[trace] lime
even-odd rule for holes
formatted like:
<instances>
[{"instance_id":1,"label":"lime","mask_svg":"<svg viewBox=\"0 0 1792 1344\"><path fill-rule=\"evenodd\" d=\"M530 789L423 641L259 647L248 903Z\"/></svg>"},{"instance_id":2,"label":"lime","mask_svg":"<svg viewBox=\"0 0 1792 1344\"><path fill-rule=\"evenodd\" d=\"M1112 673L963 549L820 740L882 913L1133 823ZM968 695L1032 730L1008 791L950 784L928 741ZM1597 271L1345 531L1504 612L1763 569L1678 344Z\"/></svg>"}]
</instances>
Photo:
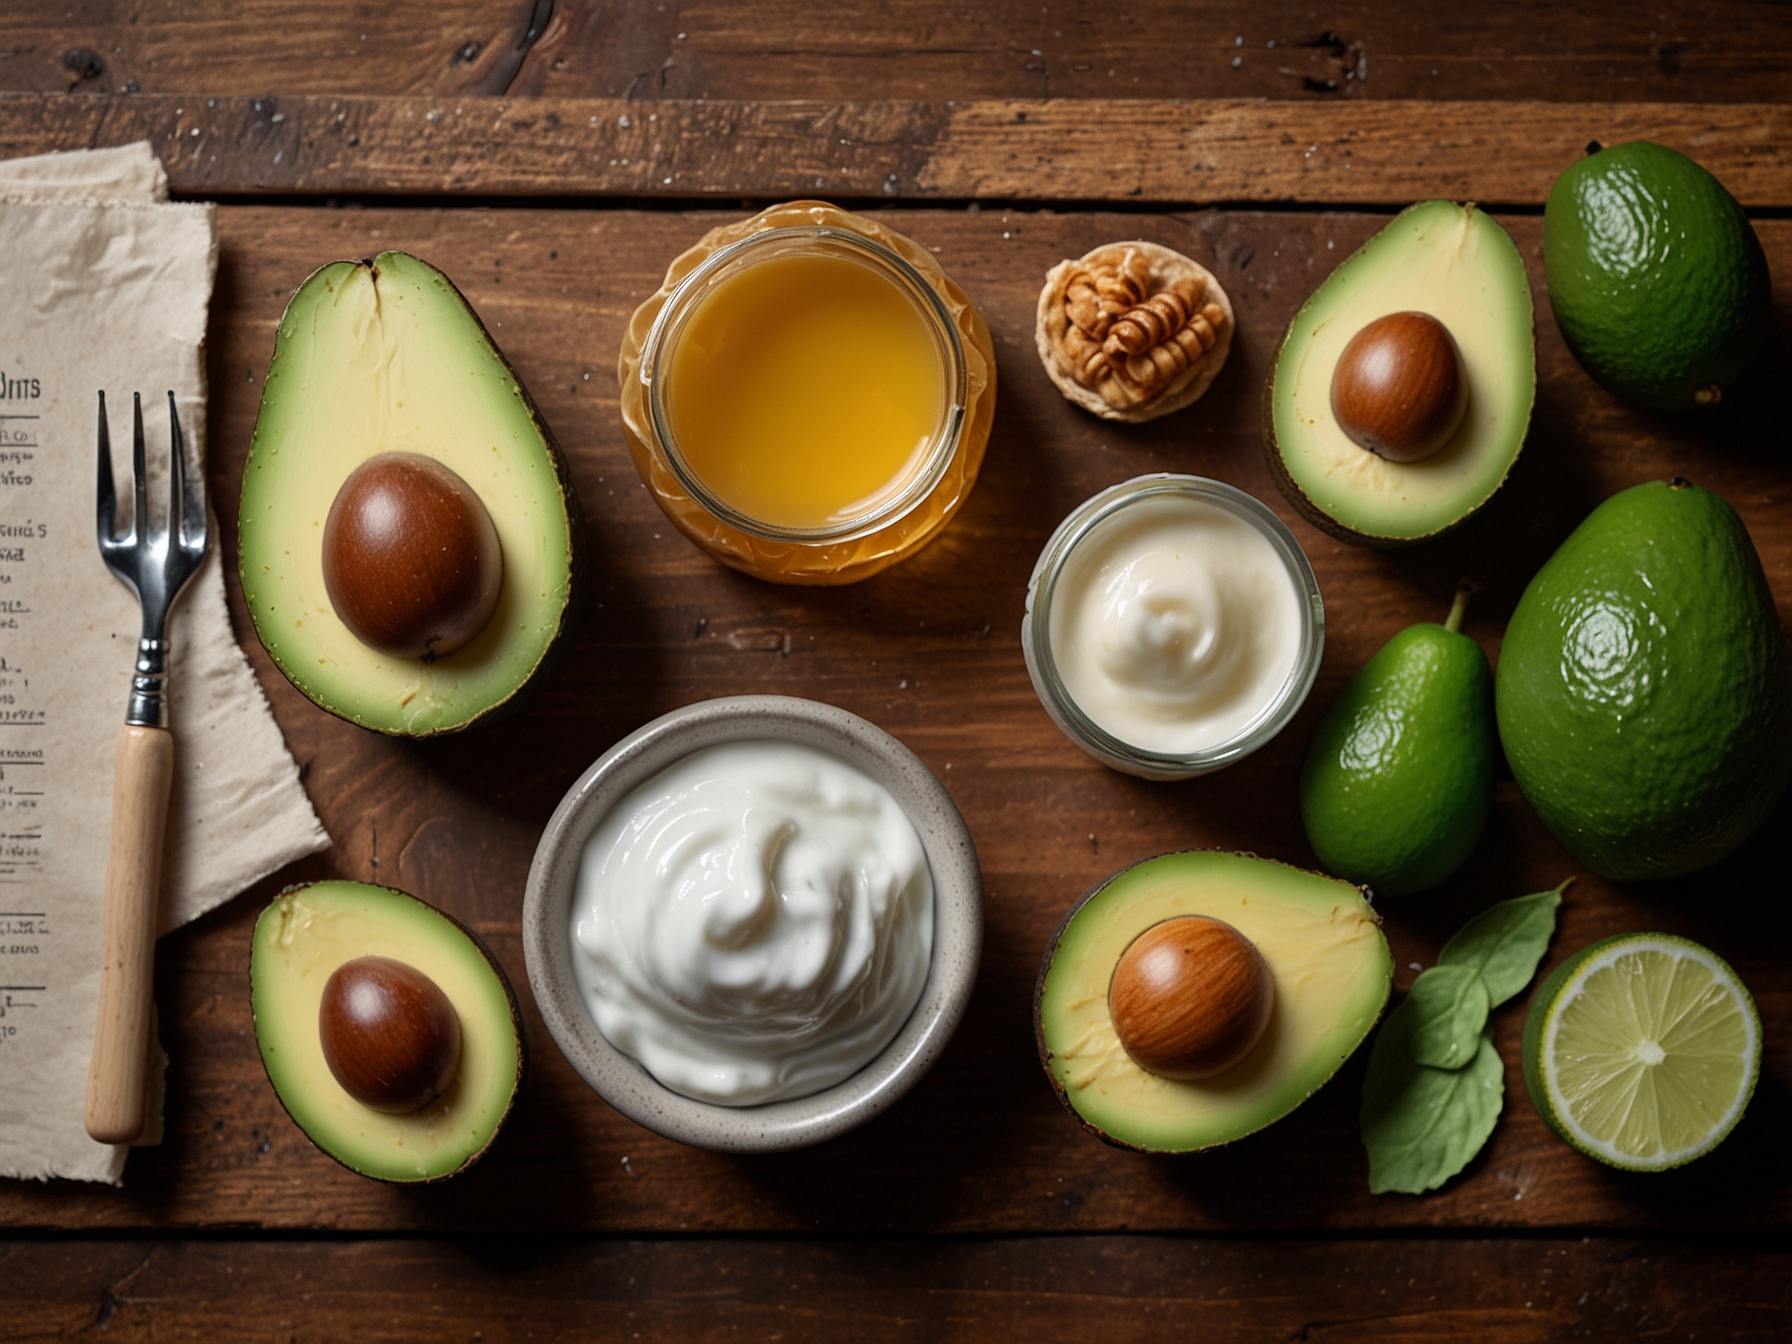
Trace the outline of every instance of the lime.
<instances>
[{"instance_id":1,"label":"lime","mask_svg":"<svg viewBox=\"0 0 1792 1344\"><path fill-rule=\"evenodd\" d=\"M1717 179L1697 163L1672 149L1640 140L1597 151L1566 169L1551 192L1545 208L1544 245L1548 288L1555 317L1569 348L1597 381L1628 402L1667 411L1713 406L1750 374L1772 333L1771 281L1764 251L1743 209Z\"/></svg>"},{"instance_id":2,"label":"lime","mask_svg":"<svg viewBox=\"0 0 1792 1344\"><path fill-rule=\"evenodd\" d=\"M1533 1102L1549 1126L1574 1149L1609 1165L1629 1170L1658 1171L1682 1165L1716 1148L1740 1119L1754 1090L1760 1067L1760 1019L1749 992L1726 963L1701 945L1669 934L1641 933L1614 936L1584 949L1553 971L1532 1000L1524 1033L1524 1075Z\"/></svg>"}]
</instances>

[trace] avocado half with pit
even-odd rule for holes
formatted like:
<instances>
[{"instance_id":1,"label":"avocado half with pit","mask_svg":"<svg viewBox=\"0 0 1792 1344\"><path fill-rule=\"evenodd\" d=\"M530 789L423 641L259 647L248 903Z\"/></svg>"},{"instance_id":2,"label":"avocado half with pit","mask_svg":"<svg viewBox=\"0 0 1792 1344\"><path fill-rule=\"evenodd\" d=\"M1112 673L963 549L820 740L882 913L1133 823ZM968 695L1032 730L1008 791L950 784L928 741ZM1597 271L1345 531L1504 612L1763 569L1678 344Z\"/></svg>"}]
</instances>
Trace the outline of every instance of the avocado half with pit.
<instances>
[{"instance_id":1,"label":"avocado half with pit","mask_svg":"<svg viewBox=\"0 0 1792 1344\"><path fill-rule=\"evenodd\" d=\"M1035 998L1034 1028L1042 1062L1058 1096L1090 1132L1117 1146L1152 1152L1187 1152L1229 1143L1283 1118L1323 1085L1361 1044L1379 1017L1390 992L1393 960L1379 921L1360 887L1252 855L1193 850L1159 856L1122 870L1087 894L1070 910L1047 951ZM1250 1053L1224 1071L1195 1081L1176 1080L1143 1068L1123 1044L1110 1009L1110 989L1124 953L1148 931L1188 915L1221 921L1256 947L1274 988L1266 1026Z\"/></svg>"},{"instance_id":2,"label":"avocado half with pit","mask_svg":"<svg viewBox=\"0 0 1792 1344\"><path fill-rule=\"evenodd\" d=\"M357 1173L392 1183L443 1180L471 1166L488 1149L511 1110L525 1064L524 1034L516 999L505 974L483 942L451 916L399 890L334 879L282 892L259 917L252 938L250 974L254 1031L268 1078L293 1121L321 1151ZM332 978L370 958L396 964L433 985L447 1001L457 1025L458 1050L445 1083L420 1105L401 1111L353 1096L339 1076L358 1081L338 1052L334 1066L326 1044L325 1002L337 993ZM406 1018L403 999L381 1021L377 992L370 1017L385 1031L366 1051L386 1064L416 1046L417 1025Z\"/></svg>"},{"instance_id":3,"label":"avocado half with pit","mask_svg":"<svg viewBox=\"0 0 1792 1344\"><path fill-rule=\"evenodd\" d=\"M1378 547L1409 545L1431 539L1463 522L1484 506L1505 480L1525 441L1535 396L1534 309L1524 262L1507 231L1477 207L1437 199L1410 206L1335 269L1298 311L1283 340L1265 388L1262 413L1264 443L1271 473L1285 495L1313 525L1341 540ZM1396 461L1362 446L1342 428L1333 408L1333 378L1348 344L1372 322L1399 313L1424 313L1441 323L1455 343L1468 396L1459 427L1442 447L1419 461Z\"/></svg>"},{"instance_id":4,"label":"avocado half with pit","mask_svg":"<svg viewBox=\"0 0 1792 1344\"><path fill-rule=\"evenodd\" d=\"M565 464L527 391L462 295L440 271L406 254L389 251L369 260L334 262L316 271L296 290L281 321L246 466L240 505L239 566L249 612L261 642L287 679L321 708L371 730L424 737L468 728L508 706L544 672L571 623L579 562L580 516ZM325 539L345 484L372 460L407 460L446 469L489 521L500 555L486 565L482 610L465 642L447 652L376 646L345 621L326 572ZM420 598L419 557L367 559L365 549L340 569L371 600ZM411 520L399 519L398 538L419 535Z\"/></svg>"}]
</instances>

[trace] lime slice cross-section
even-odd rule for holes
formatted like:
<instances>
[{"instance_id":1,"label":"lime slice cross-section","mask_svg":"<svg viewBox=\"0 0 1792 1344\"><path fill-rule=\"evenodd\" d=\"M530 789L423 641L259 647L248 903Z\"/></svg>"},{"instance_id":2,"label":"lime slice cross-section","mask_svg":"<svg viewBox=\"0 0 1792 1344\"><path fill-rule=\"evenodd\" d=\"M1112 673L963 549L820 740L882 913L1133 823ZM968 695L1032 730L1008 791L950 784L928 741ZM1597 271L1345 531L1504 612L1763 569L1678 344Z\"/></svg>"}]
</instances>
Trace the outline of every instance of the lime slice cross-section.
<instances>
[{"instance_id":1,"label":"lime slice cross-section","mask_svg":"<svg viewBox=\"0 0 1792 1344\"><path fill-rule=\"evenodd\" d=\"M1524 1072L1532 1100L1549 1126L1577 1151L1610 1165L1630 1170L1657 1171L1682 1165L1714 1149L1738 1122L1754 1090L1760 1067L1760 1017L1747 990L1726 962L1696 943L1669 935L1645 933L1611 937L1578 953L1553 972L1533 999L1524 1032Z\"/></svg>"}]
</instances>

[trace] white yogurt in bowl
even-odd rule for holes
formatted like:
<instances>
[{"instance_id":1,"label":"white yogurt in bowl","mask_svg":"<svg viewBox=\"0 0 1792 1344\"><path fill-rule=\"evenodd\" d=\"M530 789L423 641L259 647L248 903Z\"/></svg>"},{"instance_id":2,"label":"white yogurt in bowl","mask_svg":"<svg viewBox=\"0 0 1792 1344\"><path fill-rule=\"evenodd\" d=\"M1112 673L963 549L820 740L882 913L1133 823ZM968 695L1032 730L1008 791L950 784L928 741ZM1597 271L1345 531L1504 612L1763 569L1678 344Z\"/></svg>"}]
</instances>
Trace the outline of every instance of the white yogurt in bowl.
<instances>
[{"instance_id":1,"label":"white yogurt in bowl","mask_svg":"<svg viewBox=\"0 0 1792 1344\"><path fill-rule=\"evenodd\" d=\"M571 920L574 974L603 1037L672 1090L701 1101L738 1106L809 1096L855 1073L885 1047L913 1010L927 976L933 933L933 884L922 842L902 808L882 785L834 756L804 744L761 740L722 743L690 753L616 803L584 846Z\"/></svg>"},{"instance_id":2,"label":"white yogurt in bowl","mask_svg":"<svg viewBox=\"0 0 1792 1344\"><path fill-rule=\"evenodd\" d=\"M1230 765L1268 740L1297 712L1315 678L1323 649L1323 608L1309 563L1289 530L1262 503L1228 485L1194 476L1157 475L1138 478L1101 492L1071 514L1049 540L1031 580L1021 641L1036 691L1051 717L1083 750L1116 769L1149 778L1182 778Z\"/></svg>"},{"instance_id":3,"label":"white yogurt in bowl","mask_svg":"<svg viewBox=\"0 0 1792 1344\"><path fill-rule=\"evenodd\" d=\"M570 788L544 830L530 870L522 914L523 948L537 1005L552 1037L576 1072L614 1109L666 1138L724 1152L779 1152L825 1141L868 1121L916 1085L946 1047L970 1000L982 942L982 880L969 830L939 779L902 743L855 714L814 701L773 695L703 701L662 716L616 743Z\"/></svg>"}]
</instances>

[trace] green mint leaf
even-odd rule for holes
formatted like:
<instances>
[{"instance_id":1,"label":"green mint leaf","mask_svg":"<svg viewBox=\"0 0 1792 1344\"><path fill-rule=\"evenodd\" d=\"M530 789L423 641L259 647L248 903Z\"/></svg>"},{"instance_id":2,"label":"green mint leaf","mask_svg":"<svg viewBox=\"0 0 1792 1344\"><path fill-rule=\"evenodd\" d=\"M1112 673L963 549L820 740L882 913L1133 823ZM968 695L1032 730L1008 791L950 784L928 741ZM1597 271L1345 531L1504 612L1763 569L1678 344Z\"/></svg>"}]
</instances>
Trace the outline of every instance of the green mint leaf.
<instances>
[{"instance_id":1,"label":"green mint leaf","mask_svg":"<svg viewBox=\"0 0 1792 1344\"><path fill-rule=\"evenodd\" d=\"M1384 1022L1371 1055L1360 1116L1360 1132L1370 1160L1369 1187L1372 1193L1399 1192L1417 1194L1439 1187L1463 1169L1483 1147L1498 1119L1503 1104L1504 1068L1488 1031L1483 1032L1472 1060L1460 1069L1439 1069L1420 1064L1413 1058L1412 1029L1418 1017L1409 996Z\"/></svg>"},{"instance_id":2,"label":"green mint leaf","mask_svg":"<svg viewBox=\"0 0 1792 1344\"><path fill-rule=\"evenodd\" d=\"M1555 929L1557 908L1572 877L1553 890L1497 903L1473 918L1444 945L1437 964L1467 966L1477 970L1486 983L1491 1006L1497 1006L1521 992L1533 977Z\"/></svg>"},{"instance_id":3,"label":"green mint leaf","mask_svg":"<svg viewBox=\"0 0 1792 1344\"><path fill-rule=\"evenodd\" d=\"M1474 1059L1490 1010L1490 994L1479 971L1467 965L1439 965L1425 971L1416 980L1405 1002L1413 1017L1410 1045L1416 1063L1442 1069L1458 1069Z\"/></svg>"}]
</instances>

